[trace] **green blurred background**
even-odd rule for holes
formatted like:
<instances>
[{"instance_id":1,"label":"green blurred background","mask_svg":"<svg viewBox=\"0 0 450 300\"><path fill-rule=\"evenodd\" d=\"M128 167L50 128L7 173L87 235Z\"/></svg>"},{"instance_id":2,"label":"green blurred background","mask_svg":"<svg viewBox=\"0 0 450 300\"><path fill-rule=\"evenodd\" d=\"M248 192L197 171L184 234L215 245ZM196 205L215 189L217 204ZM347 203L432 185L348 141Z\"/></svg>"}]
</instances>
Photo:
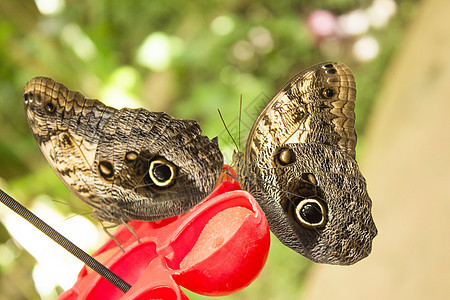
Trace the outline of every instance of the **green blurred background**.
<instances>
[{"instance_id":1,"label":"green blurred background","mask_svg":"<svg viewBox=\"0 0 450 300\"><path fill-rule=\"evenodd\" d=\"M366 121L379 90L385 67L392 57L408 23L415 14L416 1L408 0L395 2L390 0L357 1L353 0L282 1L148 1L24 0L18 1L0 0L0 186L29 208L42 201L60 213L62 222L71 215L89 215L89 209L71 194L54 174L37 147L26 122L21 99L24 84L34 76L49 76L91 98L97 98L116 107L141 106L153 111L164 111L178 118L197 119L206 136L219 136L219 142L229 163L233 148L216 110L221 110L235 137L240 94L243 98L244 119L242 124L244 137L258 109L293 75L312 64L330 60L343 61L354 71L358 89L357 113L358 156L364 156L364 137ZM2 207L0 229L0 299L52 299L65 288L55 280L41 278L47 273L35 271L36 260L11 235L4 225L9 212ZM312 263L273 240L267 265L258 279L249 288L223 299L301 299L303 284ZM106 237L101 235L100 240L88 246L91 252ZM203 297L187 292L191 300ZM44 287L37 278L51 283ZM60 247L46 241L46 247ZM77 271L68 275L75 280ZM60 268L58 272L65 273L66 269Z\"/></svg>"}]
</instances>

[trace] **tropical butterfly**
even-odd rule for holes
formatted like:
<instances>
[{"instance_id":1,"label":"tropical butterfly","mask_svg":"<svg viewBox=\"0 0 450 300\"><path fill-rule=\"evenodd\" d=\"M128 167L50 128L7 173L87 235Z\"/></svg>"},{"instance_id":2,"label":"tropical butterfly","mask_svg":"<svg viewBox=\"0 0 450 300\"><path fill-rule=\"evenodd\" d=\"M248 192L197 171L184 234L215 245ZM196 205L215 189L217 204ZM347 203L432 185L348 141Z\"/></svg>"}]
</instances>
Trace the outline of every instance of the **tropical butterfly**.
<instances>
[{"instance_id":1,"label":"tropical butterfly","mask_svg":"<svg viewBox=\"0 0 450 300\"><path fill-rule=\"evenodd\" d=\"M118 224L134 220L152 221L184 213L200 201L212 191L220 175L223 164L223 156L219 149L217 138L211 140L201 134L201 129L196 121L176 119L163 112L151 112L144 109L117 109L107 106L95 99L88 99L78 92L72 91L63 85L49 78L35 77L27 83L24 90L24 105L30 127L41 150L56 174L73 193L94 208L93 216L100 221L107 221Z\"/></svg>"},{"instance_id":2,"label":"tropical butterfly","mask_svg":"<svg viewBox=\"0 0 450 300\"><path fill-rule=\"evenodd\" d=\"M356 135L354 110L356 95L356 84L351 70L343 64L335 62L327 62L310 67L295 76L273 97L258 117L250 132L244 153L236 152L233 158L238 179L242 187L253 195L265 213L271 230L282 243L315 262L346 265L354 263L370 254L372 241L378 232L371 216L372 203L367 191L366 182L360 171L355 158Z\"/></svg>"}]
</instances>

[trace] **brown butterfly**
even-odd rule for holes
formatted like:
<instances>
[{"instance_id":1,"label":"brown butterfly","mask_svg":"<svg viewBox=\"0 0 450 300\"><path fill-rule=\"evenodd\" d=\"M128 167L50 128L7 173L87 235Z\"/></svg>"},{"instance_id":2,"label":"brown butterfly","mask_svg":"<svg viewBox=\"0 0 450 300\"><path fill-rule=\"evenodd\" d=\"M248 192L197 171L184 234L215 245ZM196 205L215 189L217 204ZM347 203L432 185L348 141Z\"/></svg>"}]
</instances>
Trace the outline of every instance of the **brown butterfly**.
<instances>
[{"instance_id":1,"label":"brown butterfly","mask_svg":"<svg viewBox=\"0 0 450 300\"><path fill-rule=\"evenodd\" d=\"M356 134L354 109L356 96L356 84L351 70L343 64L335 62L328 62L313 66L303 71L290 80L271 100L258 117L250 132L244 153L236 153L234 157L235 167L240 184L256 198L267 217L271 231L288 247L316 262L345 265L354 263L370 254L372 241L377 233L371 214L371 200L367 192L366 181L360 172L355 157Z\"/></svg>"},{"instance_id":2,"label":"brown butterfly","mask_svg":"<svg viewBox=\"0 0 450 300\"><path fill-rule=\"evenodd\" d=\"M29 124L34 136L44 155L57 175L72 192L95 209L92 215L98 220L111 222L115 224L125 223L131 220L157 220L184 213L200 201L212 191L222 170L223 158L218 146L217 138L210 140L201 134L201 129L196 121L176 119L163 112L151 112L144 109L134 109L124 108L119 110L105 105L98 100L85 98L81 93L73 91L49 78L38 77L30 80L26 85L24 91L24 105Z\"/></svg>"}]
</instances>

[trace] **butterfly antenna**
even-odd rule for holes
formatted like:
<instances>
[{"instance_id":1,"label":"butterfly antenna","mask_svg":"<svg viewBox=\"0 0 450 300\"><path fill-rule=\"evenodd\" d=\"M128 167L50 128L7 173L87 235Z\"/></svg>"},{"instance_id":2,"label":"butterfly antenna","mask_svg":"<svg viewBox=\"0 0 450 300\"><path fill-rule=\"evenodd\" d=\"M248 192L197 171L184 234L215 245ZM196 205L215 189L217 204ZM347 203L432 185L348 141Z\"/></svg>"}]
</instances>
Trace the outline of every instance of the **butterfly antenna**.
<instances>
[{"instance_id":1,"label":"butterfly antenna","mask_svg":"<svg viewBox=\"0 0 450 300\"><path fill-rule=\"evenodd\" d=\"M64 205L70 207L72 211L75 211L75 215L86 215L91 213L93 211L68 203L64 201L53 199L52 200L53 202Z\"/></svg>"},{"instance_id":2,"label":"butterfly antenna","mask_svg":"<svg viewBox=\"0 0 450 300\"><path fill-rule=\"evenodd\" d=\"M240 96L240 103L239 112L238 129L238 143L240 147L241 144L241 123L242 117L241 119L242 111L242 93ZM238 147L238 151L240 150Z\"/></svg>"},{"instance_id":3,"label":"butterfly antenna","mask_svg":"<svg viewBox=\"0 0 450 300\"><path fill-rule=\"evenodd\" d=\"M239 151L239 147L235 140L228 129L228 128L221 113L220 109L218 109L218 112L222 122L225 128L225 129L235 145L238 151Z\"/></svg>"},{"instance_id":4,"label":"butterfly antenna","mask_svg":"<svg viewBox=\"0 0 450 300\"><path fill-rule=\"evenodd\" d=\"M64 219L64 221L67 221L76 217L79 216L84 215L82 214L74 213ZM86 216L88 213L85 213Z\"/></svg>"},{"instance_id":5,"label":"butterfly antenna","mask_svg":"<svg viewBox=\"0 0 450 300\"><path fill-rule=\"evenodd\" d=\"M238 145L228 129L228 128L224 120L220 110L218 108L218 112L223 124L225 128L225 129L235 145L236 148L239 152L239 145ZM231 165L230 164L226 170L223 170L224 174L228 175L229 176L235 180L237 180L236 176L235 176L228 171L232 168L232 166L233 162ZM220 179L219 180L220 182Z\"/></svg>"}]
</instances>

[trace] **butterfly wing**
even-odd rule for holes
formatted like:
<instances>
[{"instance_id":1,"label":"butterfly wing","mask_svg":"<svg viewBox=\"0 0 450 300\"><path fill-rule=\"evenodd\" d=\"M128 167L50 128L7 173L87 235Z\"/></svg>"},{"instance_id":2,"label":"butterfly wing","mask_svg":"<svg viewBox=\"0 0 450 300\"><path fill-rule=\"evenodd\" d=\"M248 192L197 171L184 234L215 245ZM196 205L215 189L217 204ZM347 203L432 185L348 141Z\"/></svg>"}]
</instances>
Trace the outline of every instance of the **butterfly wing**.
<instances>
[{"instance_id":1,"label":"butterfly wing","mask_svg":"<svg viewBox=\"0 0 450 300\"><path fill-rule=\"evenodd\" d=\"M348 152L351 156L355 158L356 135L354 127L355 121L354 111L356 96L356 85L351 69L340 63L323 63L311 67L298 74L288 82L284 86L270 101L256 120L250 132L246 147L246 158L250 161L257 156L261 148L270 145L277 145L289 143L298 143L321 144L336 146Z\"/></svg>"},{"instance_id":2,"label":"butterfly wing","mask_svg":"<svg viewBox=\"0 0 450 300\"><path fill-rule=\"evenodd\" d=\"M265 212L271 230L285 245L316 262L335 264L351 264L367 256L371 250L371 242L376 234L376 229L371 216L371 201L367 192L365 180L361 174L355 159L356 134L354 127L354 106L356 93L354 77L349 69L341 63L324 63L309 68L294 77L280 90L268 104L255 122L248 139L245 154L237 154L235 158L237 175L243 188L253 194Z\"/></svg>"},{"instance_id":3,"label":"butterfly wing","mask_svg":"<svg viewBox=\"0 0 450 300\"><path fill-rule=\"evenodd\" d=\"M57 175L72 192L95 209L94 217L116 223L127 222L131 220L155 220L180 214L188 210L206 196L214 187L222 169L223 158L218 146L217 139L210 140L201 134L201 130L196 121L175 119L164 113L150 112L144 109L132 109L126 108L119 110L105 105L98 100L85 98L81 93L75 92L49 78L37 77L27 82L24 92L24 105L30 127L44 155Z\"/></svg>"}]
</instances>

